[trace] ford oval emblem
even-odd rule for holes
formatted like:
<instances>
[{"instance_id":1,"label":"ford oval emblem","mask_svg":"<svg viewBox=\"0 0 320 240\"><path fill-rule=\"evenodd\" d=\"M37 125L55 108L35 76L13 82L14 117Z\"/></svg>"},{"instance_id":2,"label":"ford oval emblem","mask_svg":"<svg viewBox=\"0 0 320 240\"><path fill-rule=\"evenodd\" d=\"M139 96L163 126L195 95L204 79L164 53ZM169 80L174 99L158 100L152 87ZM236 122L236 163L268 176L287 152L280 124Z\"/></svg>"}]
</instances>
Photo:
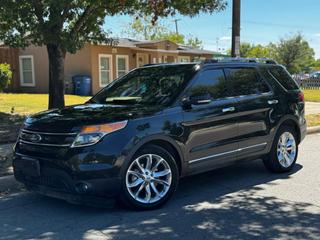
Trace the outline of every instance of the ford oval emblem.
<instances>
[{"instance_id":1,"label":"ford oval emblem","mask_svg":"<svg viewBox=\"0 0 320 240\"><path fill-rule=\"evenodd\" d=\"M41 137L39 134L33 134L29 135L28 139L29 137L29 141L34 142L36 143L41 141L42 138Z\"/></svg>"}]
</instances>

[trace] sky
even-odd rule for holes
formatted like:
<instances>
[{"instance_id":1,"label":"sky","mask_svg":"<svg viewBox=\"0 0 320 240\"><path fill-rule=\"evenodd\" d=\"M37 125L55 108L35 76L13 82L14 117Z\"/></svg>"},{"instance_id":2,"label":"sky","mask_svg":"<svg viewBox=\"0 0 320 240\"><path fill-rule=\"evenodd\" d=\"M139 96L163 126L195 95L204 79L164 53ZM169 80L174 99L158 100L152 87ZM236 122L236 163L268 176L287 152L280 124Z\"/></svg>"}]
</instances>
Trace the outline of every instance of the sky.
<instances>
[{"instance_id":1,"label":"sky","mask_svg":"<svg viewBox=\"0 0 320 240\"><path fill-rule=\"evenodd\" d=\"M296 33L300 32L314 49L316 54L316 58L320 58L320 0L241 0L241 41L256 44L261 44L265 45L271 42L277 42L281 38L288 37ZM231 48L232 5L232 1L228 0L228 6L224 11L212 14L201 14L193 18L182 16L169 17L165 21L175 32L174 18L181 19L178 23L179 32L186 36L191 35L198 38L203 41L204 49L223 52ZM115 16L106 18L105 29L111 30L113 36L120 37L122 31L132 19L130 16Z\"/></svg>"}]
</instances>

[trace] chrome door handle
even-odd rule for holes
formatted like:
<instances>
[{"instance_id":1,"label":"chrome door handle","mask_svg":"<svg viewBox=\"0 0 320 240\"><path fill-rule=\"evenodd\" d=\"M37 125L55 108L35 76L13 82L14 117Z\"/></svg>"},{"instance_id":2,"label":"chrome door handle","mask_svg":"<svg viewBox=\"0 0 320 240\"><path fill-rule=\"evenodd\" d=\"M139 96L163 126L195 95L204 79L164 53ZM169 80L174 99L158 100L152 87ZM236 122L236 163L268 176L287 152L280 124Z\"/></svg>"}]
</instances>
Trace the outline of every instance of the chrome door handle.
<instances>
[{"instance_id":1,"label":"chrome door handle","mask_svg":"<svg viewBox=\"0 0 320 240\"><path fill-rule=\"evenodd\" d=\"M271 105L279 104L277 103L280 101L277 100L268 100L268 104Z\"/></svg>"},{"instance_id":2,"label":"chrome door handle","mask_svg":"<svg viewBox=\"0 0 320 240\"><path fill-rule=\"evenodd\" d=\"M230 107L222 109L223 114L224 113L228 112L232 112L235 111L235 107Z\"/></svg>"}]
</instances>

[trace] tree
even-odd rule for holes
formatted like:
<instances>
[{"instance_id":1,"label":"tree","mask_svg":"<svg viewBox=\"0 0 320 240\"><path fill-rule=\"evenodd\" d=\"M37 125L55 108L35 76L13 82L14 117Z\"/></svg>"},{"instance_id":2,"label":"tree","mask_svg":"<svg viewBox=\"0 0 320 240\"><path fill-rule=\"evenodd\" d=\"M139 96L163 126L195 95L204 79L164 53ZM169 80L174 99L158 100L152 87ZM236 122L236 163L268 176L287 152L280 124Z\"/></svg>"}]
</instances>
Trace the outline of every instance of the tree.
<instances>
[{"instance_id":1,"label":"tree","mask_svg":"<svg viewBox=\"0 0 320 240\"><path fill-rule=\"evenodd\" d=\"M260 44L256 45L244 42L240 44L240 56L244 58L267 58L271 56L271 50L269 45L265 46L264 46ZM231 54L231 50L229 50L230 55Z\"/></svg>"},{"instance_id":2,"label":"tree","mask_svg":"<svg viewBox=\"0 0 320 240\"><path fill-rule=\"evenodd\" d=\"M200 49L203 48L203 42L199 39L196 37L194 37L190 35L187 39L185 43L185 44L194 48Z\"/></svg>"},{"instance_id":3,"label":"tree","mask_svg":"<svg viewBox=\"0 0 320 240\"><path fill-rule=\"evenodd\" d=\"M279 63L285 66L289 72L293 74L298 73L304 71L310 71L310 68L314 62L314 54L315 56L314 50L310 47L308 43L301 34L297 34L287 38L282 38L278 44L272 46L274 50L271 55L273 55L274 59Z\"/></svg>"},{"instance_id":4,"label":"tree","mask_svg":"<svg viewBox=\"0 0 320 240\"><path fill-rule=\"evenodd\" d=\"M202 48L202 41L196 37L190 36L186 37L182 34L171 31L167 23L163 19L156 21L158 22L153 23L151 16L145 16L141 18L136 15L131 22L124 29L121 34L123 36L141 40L169 40L175 43L187 45L196 48Z\"/></svg>"},{"instance_id":5,"label":"tree","mask_svg":"<svg viewBox=\"0 0 320 240\"><path fill-rule=\"evenodd\" d=\"M132 21L123 29L121 35L128 37L131 37L135 39L142 40L154 40L159 36L163 34L168 34L168 27L165 22L161 19L160 18L157 22L153 22L152 16L148 15L149 16L138 17L140 16L134 16Z\"/></svg>"},{"instance_id":6,"label":"tree","mask_svg":"<svg viewBox=\"0 0 320 240\"><path fill-rule=\"evenodd\" d=\"M320 59L317 59L317 61L316 59L312 65L312 69L315 71L319 71L320 69Z\"/></svg>"},{"instance_id":7,"label":"tree","mask_svg":"<svg viewBox=\"0 0 320 240\"><path fill-rule=\"evenodd\" d=\"M66 53L74 53L83 47L85 43L90 42L96 43L106 41L107 34L102 28L106 16L113 16L117 14L137 14L141 16L148 15L152 15L152 22L155 23L159 17L171 16L178 13L182 15L195 16L201 12L208 13L212 13L223 10L227 3L223 0L174 0L170 1L158 0L89 0L21 0L17 1L9 0L2 0L0 7L0 38L5 44L15 47L25 47L32 44L39 46L46 46L49 59L49 108L60 107L64 107L64 64Z\"/></svg>"}]
</instances>

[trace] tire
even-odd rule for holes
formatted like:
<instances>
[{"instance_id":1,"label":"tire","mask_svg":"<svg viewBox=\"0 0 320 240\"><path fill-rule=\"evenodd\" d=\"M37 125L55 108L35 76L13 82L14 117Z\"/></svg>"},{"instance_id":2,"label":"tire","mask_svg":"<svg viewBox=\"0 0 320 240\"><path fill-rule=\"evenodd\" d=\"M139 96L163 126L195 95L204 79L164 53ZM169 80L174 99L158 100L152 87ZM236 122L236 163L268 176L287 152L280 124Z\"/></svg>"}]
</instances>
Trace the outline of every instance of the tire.
<instances>
[{"instance_id":1,"label":"tire","mask_svg":"<svg viewBox=\"0 0 320 240\"><path fill-rule=\"evenodd\" d=\"M271 150L269 154L263 158L263 162L266 168L270 171L274 173L279 173L288 172L292 170L296 163L297 158L298 154L298 149L297 134L294 128L285 125L281 126L275 136L273 144ZM290 143L292 142L291 147L290 149Z\"/></svg>"},{"instance_id":2,"label":"tire","mask_svg":"<svg viewBox=\"0 0 320 240\"><path fill-rule=\"evenodd\" d=\"M179 178L179 171L176 162L173 157L168 151L157 145L147 145L136 153L130 161L126 164L124 173L122 177L121 185L120 200L123 204L130 208L142 210L149 210L158 208L166 203L177 189ZM151 159L151 165L148 165L148 160Z\"/></svg>"}]
</instances>

